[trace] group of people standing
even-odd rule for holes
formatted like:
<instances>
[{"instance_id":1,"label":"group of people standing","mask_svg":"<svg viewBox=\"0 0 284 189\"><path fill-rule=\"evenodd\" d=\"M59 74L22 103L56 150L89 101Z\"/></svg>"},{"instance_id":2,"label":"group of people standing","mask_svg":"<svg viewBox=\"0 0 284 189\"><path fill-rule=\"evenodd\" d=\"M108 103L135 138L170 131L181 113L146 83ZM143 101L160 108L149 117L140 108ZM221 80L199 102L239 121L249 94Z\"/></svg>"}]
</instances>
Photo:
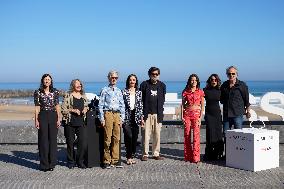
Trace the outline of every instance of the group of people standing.
<instances>
[{"instance_id":1,"label":"group of people standing","mask_svg":"<svg viewBox=\"0 0 284 189\"><path fill-rule=\"evenodd\" d=\"M121 128L123 129L126 152L126 165L136 164L135 156L138 136L141 127L142 143L143 146L141 160L146 162L149 157L149 144L152 136L152 155L154 160L161 160L165 159L160 155L160 135L162 126L164 105L166 92L166 85L159 79L160 73L160 69L156 67L151 67L148 72L149 79L142 82L138 88L138 79L135 74L131 74L127 77L125 89L121 90L116 86L118 78L118 72L111 70L108 74L109 85L105 87L101 90L98 106L98 116L103 133L103 151L102 168L108 169L112 167L122 167L120 159L120 148ZM204 101L206 100L205 114L206 132L206 139L205 160L210 160L219 159L224 157L224 145L223 134L225 130L231 129L233 124L237 129L242 127L242 117L244 113L249 117L249 112L248 89L245 83L237 79L237 67L231 66L225 71L229 79L221 85L221 80L217 74L213 74L208 78L206 86L204 90L200 89L200 83L199 78L195 73L189 76L186 86L182 93L182 119L184 123L184 160L197 164L200 160L200 129L202 116L204 109ZM40 163L40 169L43 171L52 171L55 167L57 159L56 155L57 151L57 132L62 120L65 126L64 131L67 147L67 156L68 168L73 169L76 165L80 168L86 168L85 159L87 151L86 145L86 114L89 109L82 82L78 79L72 80L70 85L70 89L64 96L61 109L59 103L59 91L53 87L53 83L51 75L45 74L42 76L40 88L34 92L35 110L35 125L38 130L38 140ZM223 103L223 129L222 126L222 120L219 102ZM77 137L77 154L74 150L75 134ZM193 140L191 140L191 131L193 134Z\"/></svg>"}]
</instances>

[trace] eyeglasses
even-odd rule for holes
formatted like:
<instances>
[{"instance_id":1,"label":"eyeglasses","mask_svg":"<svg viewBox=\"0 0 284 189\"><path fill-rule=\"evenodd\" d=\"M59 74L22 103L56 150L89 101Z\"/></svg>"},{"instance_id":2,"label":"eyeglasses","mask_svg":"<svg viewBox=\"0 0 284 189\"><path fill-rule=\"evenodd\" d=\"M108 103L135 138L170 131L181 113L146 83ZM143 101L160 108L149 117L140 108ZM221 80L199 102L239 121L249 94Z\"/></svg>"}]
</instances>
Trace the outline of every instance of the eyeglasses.
<instances>
[{"instance_id":1,"label":"eyeglasses","mask_svg":"<svg viewBox=\"0 0 284 189\"><path fill-rule=\"evenodd\" d=\"M113 79L117 80L119 78L117 77L111 77L111 79Z\"/></svg>"},{"instance_id":2,"label":"eyeglasses","mask_svg":"<svg viewBox=\"0 0 284 189\"><path fill-rule=\"evenodd\" d=\"M211 79L211 82L217 82L217 79Z\"/></svg>"},{"instance_id":3,"label":"eyeglasses","mask_svg":"<svg viewBox=\"0 0 284 189\"><path fill-rule=\"evenodd\" d=\"M160 74L156 73L153 73L150 75L154 76L158 76Z\"/></svg>"},{"instance_id":4,"label":"eyeglasses","mask_svg":"<svg viewBox=\"0 0 284 189\"><path fill-rule=\"evenodd\" d=\"M227 75L236 75L236 73L227 73Z\"/></svg>"}]
</instances>

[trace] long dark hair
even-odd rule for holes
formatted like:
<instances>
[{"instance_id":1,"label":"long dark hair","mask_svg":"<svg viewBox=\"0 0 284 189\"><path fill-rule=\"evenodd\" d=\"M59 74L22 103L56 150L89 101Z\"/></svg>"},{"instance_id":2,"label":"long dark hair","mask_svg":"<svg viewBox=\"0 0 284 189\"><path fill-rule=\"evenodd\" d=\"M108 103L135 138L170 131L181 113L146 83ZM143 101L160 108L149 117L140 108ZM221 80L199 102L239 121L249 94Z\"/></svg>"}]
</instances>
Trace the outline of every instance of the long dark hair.
<instances>
[{"instance_id":1,"label":"long dark hair","mask_svg":"<svg viewBox=\"0 0 284 189\"><path fill-rule=\"evenodd\" d=\"M206 85L205 89L213 88L212 87L211 82L211 78L214 77L216 78L217 82L217 84L215 88L220 89L221 84L221 80L219 76L217 75L219 74L211 74L207 80L206 83Z\"/></svg>"},{"instance_id":2,"label":"long dark hair","mask_svg":"<svg viewBox=\"0 0 284 189\"><path fill-rule=\"evenodd\" d=\"M127 77L126 84L126 89L129 89L129 83L130 79L132 76L136 78L135 89L136 90L138 90L138 79L136 75L135 74L131 74Z\"/></svg>"},{"instance_id":3,"label":"long dark hair","mask_svg":"<svg viewBox=\"0 0 284 189\"><path fill-rule=\"evenodd\" d=\"M55 90L53 86L53 80L51 75L49 74L43 74L41 80L40 86L39 90L42 92L44 92L44 87L45 89L44 84L44 78L49 77L51 78L51 83L49 87L49 92L53 92Z\"/></svg>"},{"instance_id":4,"label":"long dark hair","mask_svg":"<svg viewBox=\"0 0 284 189\"><path fill-rule=\"evenodd\" d=\"M194 76L195 77L197 82L197 86L195 86L199 89L200 88L200 84L199 77L198 78L197 74L191 74L189 77L185 88L184 91L187 90L187 89L192 87L191 84L191 80Z\"/></svg>"}]
</instances>

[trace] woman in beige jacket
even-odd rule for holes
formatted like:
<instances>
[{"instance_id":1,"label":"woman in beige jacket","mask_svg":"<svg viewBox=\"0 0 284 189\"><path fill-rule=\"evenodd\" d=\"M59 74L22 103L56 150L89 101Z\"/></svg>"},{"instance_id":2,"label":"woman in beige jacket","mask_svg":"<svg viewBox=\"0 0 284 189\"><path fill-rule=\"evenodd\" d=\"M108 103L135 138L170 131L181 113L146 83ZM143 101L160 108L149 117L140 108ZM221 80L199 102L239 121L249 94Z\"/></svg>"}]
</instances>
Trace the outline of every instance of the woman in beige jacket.
<instances>
[{"instance_id":1,"label":"woman in beige jacket","mask_svg":"<svg viewBox=\"0 0 284 189\"><path fill-rule=\"evenodd\" d=\"M63 122L65 123L64 132L66 138L67 150L67 154L68 168L73 169L76 163L79 168L86 169L86 163L85 161L87 145L86 136L86 128L85 121L86 113L88 109L87 99L85 95L82 82L78 79L71 80L69 92L64 95L63 104L62 102L61 110L63 117ZM75 138L75 134L78 140L77 153L77 157L75 157L74 144Z\"/></svg>"}]
</instances>

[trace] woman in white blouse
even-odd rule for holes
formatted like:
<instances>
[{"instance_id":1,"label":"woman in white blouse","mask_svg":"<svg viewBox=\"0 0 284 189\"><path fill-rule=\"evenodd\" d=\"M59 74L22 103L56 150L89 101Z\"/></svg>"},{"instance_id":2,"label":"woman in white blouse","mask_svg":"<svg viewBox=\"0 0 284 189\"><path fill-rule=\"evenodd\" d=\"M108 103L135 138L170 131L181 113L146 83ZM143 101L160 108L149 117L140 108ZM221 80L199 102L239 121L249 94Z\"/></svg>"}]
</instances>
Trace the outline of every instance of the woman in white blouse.
<instances>
[{"instance_id":1,"label":"woman in white blouse","mask_svg":"<svg viewBox=\"0 0 284 189\"><path fill-rule=\"evenodd\" d=\"M123 126L124 135L124 139L126 150L127 165L135 164L136 162L134 158L136 152L136 148L137 140L139 132L139 126L142 126L144 123L143 118L143 114L142 93L138 87L138 80L136 75L134 74L130 74L127 79L126 82L126 88L122 91L125 105L125 120Z\"/></svg>"}]
</instances>

